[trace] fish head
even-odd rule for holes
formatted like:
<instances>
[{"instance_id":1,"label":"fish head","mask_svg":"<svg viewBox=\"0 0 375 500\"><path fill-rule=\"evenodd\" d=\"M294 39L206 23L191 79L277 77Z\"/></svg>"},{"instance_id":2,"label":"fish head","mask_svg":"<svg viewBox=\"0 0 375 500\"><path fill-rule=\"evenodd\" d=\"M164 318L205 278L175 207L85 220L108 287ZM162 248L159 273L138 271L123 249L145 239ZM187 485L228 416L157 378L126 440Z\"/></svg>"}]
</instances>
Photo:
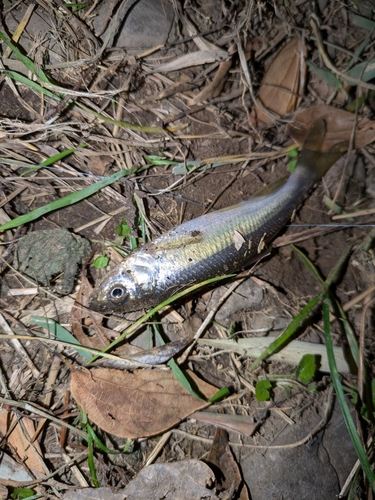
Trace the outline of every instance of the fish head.
<instances>
[{"instance_id":1,"label":"fish head","mask_svg":"<svg viewBox=\"0 0 375 500\"><path fill-rule=\"evenodd\" d=\"M89 308L103 314L121 314L132 311L143 309L149 306L149 301L152 299L155 288L155 269L151 262L130 256L119 264L102 279L95 287L89 299Z\"/></svg>"}]
</instances>

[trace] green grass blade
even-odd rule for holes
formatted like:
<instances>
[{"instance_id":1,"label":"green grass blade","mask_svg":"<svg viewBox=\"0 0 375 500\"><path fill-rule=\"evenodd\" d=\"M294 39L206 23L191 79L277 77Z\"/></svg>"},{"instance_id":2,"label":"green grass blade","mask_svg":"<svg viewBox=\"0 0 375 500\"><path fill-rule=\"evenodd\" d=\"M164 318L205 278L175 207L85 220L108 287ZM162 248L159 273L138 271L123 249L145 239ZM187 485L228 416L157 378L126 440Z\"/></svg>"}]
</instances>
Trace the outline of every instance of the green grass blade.
<instances>
[{"instance_id":1,"label":"green grass blade","mask_svg":"<svg viewBox=\"0 0 375 500\"><path fill-rule=\"evenodd\" d=\"M164 134L165 133L163 129L156 127L151 127L139 125L135 125L130 123L117 120L107 117L100 113L96 112L90 108L86 106L81 103L77 102L76 104L82 109L103 121L103 122L118 126L118 127L127 129L131 130L140 131L147 133L160 133Z\"/></svg>"},{"instance_id":2,"label":"green grass blade","mask_svg":"<svg viewBox=\"0 0 375 500\"><path fill-rule=\"evenodd\" d=\"M352 251L352 247L348 245L344 250L337 263L332 269L324 283L325 289L328 290L328 289L332 284L340 273L344 265L347 261Z\"/></svg>"},{"instance_id":3,"label":"green grass blade","mask_svg":"<svg viewBox=\"0 0 375 500\"><path fill-rule=\"evenodd\" d=\"M351 252L351 247L347 247L339 259L335 267L331 271L328 277L324 282L319 272L315 267L302 252L298 251L298 255L306 262L308 268L319 281L322 282L323 290L312 299L303 308L292 320L284 332L275 339L275 341L268 345L261 355L257 358L250 367L250 371L253 371L261 362L280 350L291 341L294 336L301 326L311 314L316 306L323 298L324 294L329 288L340 272L343 266L347 260Z\"/></svg>"},{"instance_id":4,"label":"green grass blade","mask_svg":"<svg viewBox=\"0 0 375 500\"><path fill-rule=\"evenodd\" d=\"M325 68L320 68L313 63L314 62L307 60L309 61L306 61L311 70L315 73L327 83L330 87L334 89L338 89L342 88L342 84L338 78L329 70Z\"/></svg>"},{"instance_id":5,"label":"green grass blade","mask_svg":"<svg viewBox=\"0 0 375 500\"><path fill-rule=\"evenodd\" d=\"M171 369L175 377L181 384L189 393L191 395L196 398L200 400L204 400L201 395L198 394L193 388L190 382L175 360L172 357L167 364ZM152 325L157 338L162 346L166 344L162 335L158 324L155 323Z\"/></svg>"},{"instance_id":6,"label":"green grass blade","mask_svg":"<svg viewBox=\"0 0 375 500\"><path fill-rule=\"evenodd\" d=\"M42 82L50 83L50 81L45 73L41 69L37 69L33 61L26 56L10 41L7 38L1 31L0 33L0 39L4 41L6 45L10 48L17 57L24 65L27 69L38 77Z\"/></svg>"},{"instance_id":7,"label":"green grass blade","mask_svg":"<svg viewBox=\"0 0 375 500\"><path fill-rule=\"evenodd\" d=\"M190 382L175 360L173 358L167 362L168 365L171 369L175 377L181 384L189 393L189 394L198 399L204 402L204 398L195 391L190 383Z\"/></svg>"},{"instance_id":8,"label":"green grass blade","mask_svg":"<svg viewBox=\"0 0 375 500\"><path fill-rule=\"evenodd\" d=\"M188 392L194 397L202 401L206 401L206 399L197 393L193 388L188 378L178 365L175 359L171 358L167 364L171 369L175 377ZM228 387L223 387L208 400L207 401L212 403L217 401L230 394ZM159 325L154 322L153 327L157 337L162 346L166 344L161 333L159 329Z\"/></svg>"},{"instance_id":9,"label":"green grass blade","mask_svg":"<svg viewBox=\"0 0 375 500\"><path fill-rule=\"evenodd\" d=\"M44 88L38 83L31 80L25 76L17 72L8 70L0 69L0 74L3 74L14 80L27 86L32 89L39 94L43 94L57 101L61 101L64 96L60 97L55 94L49 90Z\"/></svg>"},{"instance_id":10,"label":"green grass blade","mask_svg":"<svg viewBox=\"0 0 375 500\"><path fill-rule=\"evenodd\" d=\"M329 320L331 301L327 292L324 298L323 303L323 312L324 332L328 359L332 381L340 406L346 426L353 443L356 452L362 468L365 473L371 488L375 493L375 474L371 467L369 460L363 447L348 406L340 379L335 360Z\"/></svg>"},{"instance_id":11,"label":"green grass blade","mask_svg":"<svg viewBox=\"0 0 375 500\"><path fill-rule=\"evenodd\" d=\"M62 159L75 152L79 149L85 148L87 146L86 144L82 144L75 148L68 149L54 155L50 157L43 161L40 165L43 166L48 166L61 160Z\"/></svg>"},{"instance_id":12,"label":"green grass blade","mask_svg":"<svg viewBox=\"0 0 375 500\"><path fill-rule=\"evenodd\" d=\"M90 433L88 433L88 458L87 456L88 461L89 471L92 482L95 488L99 488L100 486L96 471L94 459L94 445L92 437ZM86 427L91 424L87 423Z\"/></svg>"},{"instance_id":13,"label":"green grass blade","mask_svg":"<svg viewBox=\"0 0 375 500\"><path fill-rule=\"evenodd\" d=\"M20 177L24 176L29 173L32 172L38 171L40 169L44 167L49 166L59 161L64 158L77 151L77 149L86 147L88 145L84 144L74 148L68 149L54 155L48 158L38 165L34 167L29 168L29 169L21 174Z\"/></svg>"},{"instance_id":14,"label":"green grass blade","mask_svg":"<svg viewBox=\"0 0 375 500\"><path fill-rule=\"evenodd\" d=\"M369 19L365 17L355 14L352 12L350 12L350 19L354 25L366 30L371 31L375 30L375 21Z\"/></svg>"},{"instance_id":15,"label":"green grass blade","mask_svg":"<svg viewBox=\"0 0 375 500\"><path fill-rule=\"evenodd\" d=\"M105 453L109 454L116 455L123 453L123 450L112 450L106 447L100 440L96 434L93 428L89 422L86 423L86 428L88 435L92 440L93 442L99 449ZM128 441L125 446L126 447L128 443Z\"/></svg>"},{"instance_id":16,"label":"green grass blade","mask_svg":"<svg viewBox=\"0 0 375 500\"><path fill-rule=\"evenodd\" d=\"M306 304L302 309L292 320L284 332L275 339L275 341L268 345L266 349L256 359L252 364L249 369L251 371L258 367L261 362L280 350L288 344L302 325L311 314L316 306L323 298L324 294L324 290L323 290Z\"/></svg>"},{"instance_id":17,"label":"green grass blade","mask_svg":"<svg viewBox=\"0 0 375 500\"><path fill-rule=\"evenodd\" d=\"M347 341L353 358L358 368L359 365L359 349L356 337L349 321L346 314L338 300L335 300L335 306L337 309L340 316L341 322L344 329ZM363 367L363 375L365 378L365 367Z\"/></svg>"},{"instance_id":18,"label":"green grass blade","mask_svg":"<svg viewBox=\"0 0 375 500\"><path fill-rule=\"evenodd\" d=\"M292 249L298 256L305 266L316 279L322 284L324 283L324 279L317 268L313 263L299 248L292 244L290 245Z\"/></svg>"},{"instance_id":19,"label":"green grass blade","mask_svg":"<svg viewBox=\"0 0 375 500\"><path fill-rule=\"evenodd\" d=\"M230 395L230 391L228 387L224 386L215 393L212 397L208 399L208 402L213 403L215 403Z\"/></svg>"},{"instance_id":20,"label":"green grass blade","mask_svg":"<svg viewBox=\"0 0 375 500\"><path fill-rule=\"evenodd\" d=\"M331 290L330 292L331 300L333 300L336 308L339 314L342 323L352 356L357 366L359 362L359 350L357 341L350 324L340 302ZM302 261L307 268L311 273L320 283L324 285L324 280L322 276L318 270L315 266L302 251L293 245L291 245L292 249L298 256ZM351 250L349 246L345 251L340 261L343 260L345 261L347 257Z\"/></svg>"},{"instance_id":21,"label":"green grass blade","mask_svg":"<svg viewBox=\"0 0 375 500\"><path fill-rule=\"evenodd\" d=\"M135 169L129 170L122 170L111 175L102 180L83 189L70 194L64 197L54 201L29 213L16 218L0 226L0 231L11 229L30 222L42 216L55 210L63 208L74 204L90 196L105 187L115 182L125 176L135 173Z\"/></svg>"},{"instance_id":22,"label":"green grass blade","mask_svg":"<svg viewBox=\"0 0 375 500\"><path fill-rule=\"evenodd\" d=\"M360 63L348 71L347 75L358 80L365 82L372 80L375 76L375 59L371 59L370 61ZM357 85L353 82L349 82L348 80L349 85L353 86Z\"/></svg>"}]
</instances>

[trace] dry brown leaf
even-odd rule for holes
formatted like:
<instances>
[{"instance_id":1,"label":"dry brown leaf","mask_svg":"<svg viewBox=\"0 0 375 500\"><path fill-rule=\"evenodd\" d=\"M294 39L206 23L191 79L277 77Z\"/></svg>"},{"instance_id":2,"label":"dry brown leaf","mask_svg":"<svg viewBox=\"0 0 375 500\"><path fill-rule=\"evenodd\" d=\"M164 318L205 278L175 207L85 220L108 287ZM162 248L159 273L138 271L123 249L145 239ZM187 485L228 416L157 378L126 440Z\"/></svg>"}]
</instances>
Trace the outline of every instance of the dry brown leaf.
<instances>
[{"instance_id":1,"label":"dry brown leaf","mask_svg":"<svg viewBox=\"0 0 375 500\"><path fill-rule=\"evenodd\" d=\"M302 99L306 74L306 65L305 61L306 51L304 43L302 39L298 37L288 42L277 54L269 66L262 80L258 94L257 102L260 104L255 106L251 114L256 121L256 126L270 125L275 122L274 116L278 117L282 117L295 111L299 105ZM270 110L268 115L266 110ZM264 112L261 108L265 108Z\"/></svg>"},{"instance_id":2,"label":"dry brown leaf","mask_svg":"<svg viewBox=\"0 0 375 500\"><path fill-rule=\"evenodd\" d=\"M192 414L188 417L196 420L214 425L228 431L232 431L240 433L246 436L251 436L256 430L259 426L259 423L255 423L250 416L244 415L237 415L208 412L199 411Z\"/></svg>"},{"instance_id":3,"label":"dry brown leaf","mask_svg":"<svg viewBox=\"0 0 375 500\"><path fill-rule=\"evenodd\" d=\"M148 437L161 433L177 424L193 412L209 406L207 402L196 399L187 392L170 371L142 370L131 372L101 368L93 371L85 370L73 370L71 378L71 391L74 398L87 414L92 421L105 431L120 437L131 438ZM205 397L210 398L217 392L216 388L200 380L191 372L187 372Z\"/></svg>"},{"instance_id":4,"label":"dry brown leaf","mask_svg":"<svg viewBox=\"0 0 375 500\"><path fill-rule=\"evenodd\" d=\"M144 468L140 471L136 478L129 483L125 488L126 498L133 500L175 500L197 500L206 499L219 500L214 491L206 487L213 484L215 480L214 474L208 465L198 460L182 460L177 462L164 464L154 464Z\"/></svg>"},{"instance_id":5,"label":"dry brown leaf","mask_svg":"<svg viewBox=\"0 0 375 500\"><path fill-rule=\"evenodd\" d=\"M229 75L229 71L232 65L232 60L230 59L229 61L225 61L220 64L216 73L211 83L206 86L191 102L192 105L198 104L205 100L208 100L216 97L220 95Z\"/></svg>"},{"instance_id":6,"label":"dry brown leaf","mask_svg":"<svg viewBox=\"0 0 375 500\"><path fill-rule=\"evenodd\" d=\"M222 62L219 66L215 75L211 83L206 86L192 101L191 104L195 105L201 103L202 101L211 99L219 96L227 80L232 63L232 59ZM232 55L233 55L235 51L235 45L232 45L227 52Z\"/></svg>"},{"instance_id":7,"label":"dry brown leaf","mask_svg":"<svg viewBox=\"0 0 375 500\"><path fill-rule=\"evenodd\" d=\"M208 464L214 466L221 471L220 478L217 477L217 491L222 492L222 491L231 492L234 497L239 500L249 500L249 496L247 488L243 481L238 465L234 457L229 444L228 434L225 430L217 429L215 434L213 443L207 459Z\"/></svg>"},{"instance_id":8,"label":"dry brown leaf","mask_svg":"<svg viewBox=\"0 0 375 500\"><path fill-rule=\"evenodd\" d=\"M17 423L7 438L7 442L16 452L19 457L31 471L35 471L43 475L45 472L38 457L38 453L42 458L42 452L38 442L35 440L33 444L35 449L30 445L30 441L25 435L20 423ZM13 413L12 416L4 407L0 412L0 434L4 436L10 427L14 424L16 417ZM31 440L35 432L34 422L27 417L23 417L21 420Z\"/></svg>"},{"instance_id":9,"label":"dry brown leaf","mask_svg":"<svg viewBox=\"0 0 375 500\"><path fill-rule=\"evenodd\" d=\"M326 132L322 147L323 152L340 143L350 143L353 128L355 128L354 148L360 148L369 144L375 140L375 121L371 121L365 118L356 121L355 115L347 111L323 104L308 108L296 114L292 123L287 126L287 132L295 142L302 145L310 128L315 121L320 119L324 119L326 123Z\"/></svg>"}]
</instances>

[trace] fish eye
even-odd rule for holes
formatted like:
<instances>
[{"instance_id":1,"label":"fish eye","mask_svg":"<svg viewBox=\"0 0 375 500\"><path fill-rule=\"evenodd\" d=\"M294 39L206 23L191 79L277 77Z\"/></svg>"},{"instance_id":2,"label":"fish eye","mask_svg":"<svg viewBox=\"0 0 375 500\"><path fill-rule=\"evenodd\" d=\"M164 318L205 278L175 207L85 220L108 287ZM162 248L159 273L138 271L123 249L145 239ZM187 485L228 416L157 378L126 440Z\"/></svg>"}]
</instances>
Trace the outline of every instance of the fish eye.
<instances>
[{"instance_id":1,"label":"fish eye","mask_svg":"<svg viewBox=\"0 0 375 500\"><path fill-rule=\"evenodd\" d=\"M119 285L115 285L111 290L109 295L112 302L118 302L122 301L128 297L128 295L125 288L124 287Z\"/></svg>"}]
</instances>

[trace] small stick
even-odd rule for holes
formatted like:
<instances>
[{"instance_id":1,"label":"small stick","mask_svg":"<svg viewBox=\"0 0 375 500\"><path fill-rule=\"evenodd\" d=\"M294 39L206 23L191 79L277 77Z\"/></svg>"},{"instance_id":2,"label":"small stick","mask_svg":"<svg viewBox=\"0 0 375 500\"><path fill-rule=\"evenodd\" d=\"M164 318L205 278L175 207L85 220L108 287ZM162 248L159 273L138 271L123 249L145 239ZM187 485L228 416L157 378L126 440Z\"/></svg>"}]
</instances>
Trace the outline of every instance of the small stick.
<instances>
[{"instance_id":1,"label":"small stick","mask_svg":"<svg viewBox=\"0 0 375 500\"><path fill-rule=\"evenodd\" d=\"M24 348L18 339L10 339L13 346L18 353L23 359L32 373L36 380L40 375L39 369L37 369ZM10 327L1 313L0 314L0 326L9 336L13 336L15 334Z\"/></svg>"}]
</instances>

